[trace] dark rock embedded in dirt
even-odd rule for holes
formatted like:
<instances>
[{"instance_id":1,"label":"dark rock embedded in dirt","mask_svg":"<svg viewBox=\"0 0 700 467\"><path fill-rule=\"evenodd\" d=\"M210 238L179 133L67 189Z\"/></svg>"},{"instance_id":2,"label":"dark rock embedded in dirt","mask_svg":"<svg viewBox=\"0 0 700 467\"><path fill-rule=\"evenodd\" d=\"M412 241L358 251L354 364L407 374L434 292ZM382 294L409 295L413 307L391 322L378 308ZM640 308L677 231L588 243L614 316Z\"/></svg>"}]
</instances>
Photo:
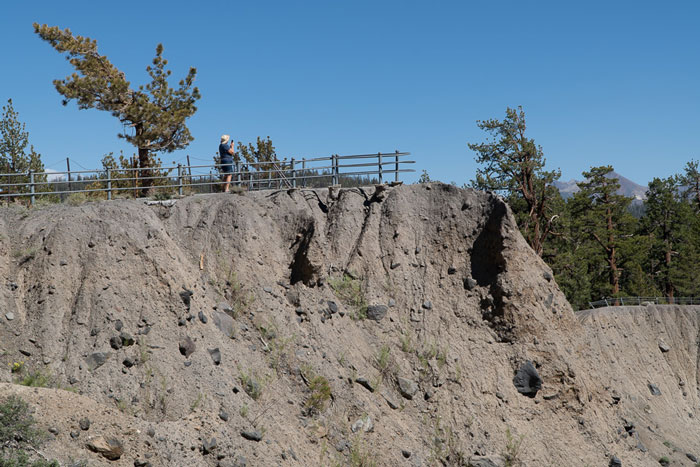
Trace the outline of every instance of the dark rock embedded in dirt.
<instances>
[{"instance_id":1,"label":"dark rock embedded in dirt","mask_svg":"<svg viewBox=\"0 0 700 467\"><path fill-rule=\"evenodd\" d=\"M202 443L202 452L205 456L206 455L210 454L218 446L216 438L213 437L209 440L205 439Z\"/></svg>"},{"instance_id":2,"label":"dark rock embedded in dirt","mask_svg":"<svg viewBox=\"0 0 700 467\"><path fill-rule=\"evenodd\" d=\"M125 332L121 332L119 338L120 336L121 343L124 347L133 345L135 342L134 337L129 334Z\"/></svg>"},{"instance_id":3,"label":"dark rock embedded in dirt","mask_svg":"<svg viewBox=\"0 0 700 467\"><path fill-rule=\"evenodd\" d=\"M514 377L513 382L518 392L529 397L534 398L542 386L542 380L531 361L528 361L521 366Z\"/></svg>"},{"instance_id":4,"label":"dark rock embedded in dirt","mask_svg":"<svg viewBox=\"0 0 700 467\"><path fill-rule=\"evenodd\" d=\"M375 321L379 321L386 316L388 309L387 305L369 305L367 308L367 318Z\"/></svg>"},{"instance_id":5,"label":"dark rock embedded in dirt","mask_svg":"<svg viewBox=\"0 0 700 467\"><path fill-rule=\"evenodd\" d=\"M661 392L659 388L654 384L650 383L649 382L648 387L650 391L653 396L657 396L661 395Z\"/></svg>"},{"instance_id":6,"label":"dark rock embedded in dirt","mask_svg":"<svg viewBox=\"0 0 700 467\"><path fill-rule=\"evenodd\" d=\"M111 348L115 350L119 350L122 346L122 341L119 336L114 336L110 338L110 344Z\"/></svg>"},{"instance_id":7,"label":"dark rock embedded in dirt","mask_svg":"<svg viewBox=\"0 0 700 467\"><path fill-rule=\"evenodd\" d=\"M187 308L189 310L190 310L191 304L191 297L193 296L193 292L187 288L183 287L184 290L179 293L179 295L183 303Z\"/></svg>"},{"instance_id":8,"label":"dark rock embedded in dirt","mask_svg":"<svg viewBox=\"0 0 700 467\"><path fill-rule=\"evenodd\" d=\"M258 431L250 430L243 430L245 431L241 431L241 436L246 439L249 440L258 442L262 440L262 434Z\"/></svg>"},{"instance_id":9,"label":"dark rock embedded in dirt","mask_svg":"<svg viewBox=\"0 0 700 467\"><path fill-rule=\"evenodd\" d=\"M86 360L89 368L91 371L96 369L103 365L109 357L110 354L107 352L96 352L89 355Z\"/></svg>"},{"instance_id":10,"label":"dark rock embedded in dirt","mask_svg":"<svg viewBox=\"0 0 700 467\"><path fill-rule=\"evenodd\" d=\"M200 320L203 324L205 324L209 321L208 320L205 314L201 311L198 314L198 316Z\"/></svg>"},{"instance_id":11,"label":"dark rock embedded in dirt","mask_svg":"<svg viewBox=\"0 0 700 467\"><path fill-rule=\"evenodd\" d=\"M80 418L79 425L81 429L81 430L86 431L90 428L91 423L89 419L86 417L81 419Z\"/></svg>"},{"instance_id":12,"label":"dark rock embedded in dirt","mask_svg":"<svg viewBox=\"0 0 700 467\"><path fill-rule=\"evenodd\" d=\"M622 467L622 463L620 459L616 456L613 455L610 459L608 466L611 467Z\"/></svg>"},{"instance_id":13,"label":"dark rock embedded in dirt","mask_svg":"<svg viewBox=\"0 0 700 467\"><path fill-rule=\"evenodd\" d=\"M463 281L463 285L466 290L470 291L474 290L477 286L477 281L470 277L466 277Z\"/></svg>"},{"instance_id":14,"label":"dark rock embedded in dirt","mask_svg":"<svg viewBox=\"0 0 700 467\"><path fill-rule=\"evenodd\" d=\"M221 362L221 353L219 348L217 347L218 348L208 349L208 351L215 365L219 365Z\"/></svg>"},{"instance_id":15,"label":"dark rock embedded in dirt","mask_svg":"<svg viewBox=\"0 0 700 467\"><path fill-rule=\"evenodd\" d=\"M398 377L397 381L400 394L407 399L411 400L418 390L418 386L416 382L402 377Z\"/></svg>"},{"instance_id":16,"label":"dark rock embedded in dirt","mask_svg":"<svg viewBox=\"0 0 700 467\"><path fill-rule=\"evenodd\" d=\"M354 381L364 387L371 392L374 392L374 388L371 384L367 378L361 377L359 377Z\"/></svg>"},{"instance_id":17,"label":"dark rock embedded in dirt","mask_svg":"<svg viewBox=\"0 0 700 467\"><path fill-rule=\"evenodd\" d=\"M187 336L180 340L179 346L179 350L181 354L187 358L196 351L196 346L193 340L188 336Z\"/></svg>"}]
</instances>

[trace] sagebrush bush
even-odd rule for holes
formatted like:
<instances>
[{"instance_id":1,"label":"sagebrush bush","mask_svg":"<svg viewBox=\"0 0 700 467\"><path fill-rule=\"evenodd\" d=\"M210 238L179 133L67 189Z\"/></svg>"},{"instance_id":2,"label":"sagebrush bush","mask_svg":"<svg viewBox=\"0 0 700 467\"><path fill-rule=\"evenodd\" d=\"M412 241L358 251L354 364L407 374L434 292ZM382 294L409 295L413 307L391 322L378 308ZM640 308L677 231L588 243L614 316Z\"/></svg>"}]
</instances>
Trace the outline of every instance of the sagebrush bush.
<instances>
[{"instance_id":1,"label":"sagebrush bush","mask_svg":"<svg viewBox=\"0 0 700 467\"><path fill-rule=\"evenodd\" d=\"M59 463L55 461L39 460L31 460L26 450L34 450L40 445L44 438L41 432L35 428L35 421L30 411L29 405L19 397L13 395L0 402L0 466L5 467L59 467Z\"/></svg>"}]
</instances>

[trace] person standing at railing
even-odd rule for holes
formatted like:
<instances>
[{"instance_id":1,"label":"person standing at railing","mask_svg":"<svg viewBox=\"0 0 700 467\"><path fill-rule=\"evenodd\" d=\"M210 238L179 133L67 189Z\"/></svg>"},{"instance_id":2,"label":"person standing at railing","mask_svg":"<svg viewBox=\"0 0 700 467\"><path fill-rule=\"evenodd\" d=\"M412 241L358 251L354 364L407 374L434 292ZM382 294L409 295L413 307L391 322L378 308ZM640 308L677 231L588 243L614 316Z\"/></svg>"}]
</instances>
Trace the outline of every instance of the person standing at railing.
<instances>
[{"instance_id":1,"label":"person standing at railing","mask_svg":"<svg viewBox=\"0 0 700 467\"><path fill-rule=\"evenodd\" d=\"M219 147L220 161L221 166L220 171L224 178L224 185L223 192L228 192L233 172L233 157L235 153L234 148L229 135L222 135Z\"/></svg>"}]
</instances>

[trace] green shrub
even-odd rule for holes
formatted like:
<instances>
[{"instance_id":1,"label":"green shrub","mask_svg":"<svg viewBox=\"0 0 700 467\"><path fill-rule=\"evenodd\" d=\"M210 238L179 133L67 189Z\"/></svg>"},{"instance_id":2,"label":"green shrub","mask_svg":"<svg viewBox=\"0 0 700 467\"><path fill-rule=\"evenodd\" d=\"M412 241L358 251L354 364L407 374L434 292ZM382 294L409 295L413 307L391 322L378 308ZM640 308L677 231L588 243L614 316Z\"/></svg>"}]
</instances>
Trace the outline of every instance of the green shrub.
<instances>
[{"instance_id":1,"label":"green shrub","mask_svg":"<svg viewBox=\"0 0 700 467\"><path fill-rule=\"evenodd\" d=\"M13 395L4 400L0 404L0 467L59 467L58 461L38 460L32 461L25 450L29 449L35 450L43 440L42 433L35 428L35 421L26 402L20 398Z\"/></svg>"},{"instance_id":2,"label":"green shrub","mask_svg":"<svg viewBox=\"0 0 700 467\"><path fill-rule=\"evenodd\" d=\"M50 387L55 387L51 377L45 374L40 371L36 371L27 374L16 382L24 386L45 388Z\"/></svg>"},{"instance_id":3,"label":"green shrub","mask_svg":"<svg viewBox=\"0 0 700 467\"><path fill-rule=\"evenodd\" d=\"M353 317L356 319L365 319L367 316L367 304L364 287L362 281L354 278L347 274L341 277L329 278L328 283L338 298L346 305L352 308L355 313Z\"/></svg>"},{"instance_id":4,"label":"green shrub","mask_svg":"<svg viewBox=\"0 0 700 467\"><path fill-rule=\"evenodd\" d=\"M331 397L331 388L329 382L324 376L317 375L309 380L308 386L310 393L305 402L305 407L309 413L315 414L322 412L325 408L326 403Z\"/></svg>"},{"instance_id":5,"label":"green shrub","mask_svg":"<svg viewBox=\"0 0 700 467\"><path fill-rule=\"evenodd\" d=\"M251 375L239 369L239 378L244 390L252 399L257 401L262 395L262 387L260 383Z\"/></svg>"},{"instance_id":6,"label":"green shrub","mask_svg":"<svg viewBox=\"0 0 700 467\"><path fill-rule=\"evenodd\" d=\"M513 467L517 466L521 464L519 457L521 446L525 435L521 435L518 437L513 436L509 427L506 430L506 445L503 454L505 461L505 467Z\"/></svg>"}]
</instances>

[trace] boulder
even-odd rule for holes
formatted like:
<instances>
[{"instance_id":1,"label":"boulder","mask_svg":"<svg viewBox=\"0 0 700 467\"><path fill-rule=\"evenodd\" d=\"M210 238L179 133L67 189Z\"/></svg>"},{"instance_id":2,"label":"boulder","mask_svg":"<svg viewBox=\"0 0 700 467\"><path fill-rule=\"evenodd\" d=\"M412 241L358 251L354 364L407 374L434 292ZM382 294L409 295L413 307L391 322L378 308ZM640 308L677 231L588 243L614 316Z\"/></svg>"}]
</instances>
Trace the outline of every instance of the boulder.
<instances>
[{"instance_id":1,"label":"boulder","mask_svg":"<svg viewBox=\"0 0 700 467\"><path fill-rule=\"evenodd\" d=\"M519 369L514 377L513 382L518 392L529 397L534 398L539 390L542 388L542 380L531 361L526 361Z\"/></svg>"},{"instance_id":2,"label":"boulder","mask_svg":"<svg viewBox=\"0 0 700 467\"><path fill-rule=\"evenodd\" d=\"M115 438L105 438L102 436L98 436L87 441L86 446L89 450L100 454L108 460L119 460L124 451L122 443Z\"/></svg>"},{"instance_id":3,"label":"boulder","mask_svg":"<svg viewBox=\"0 0 700 467\"><path fill-rule=\"evenodd\" d=\"M91 371L96 369L103 365L109 357L109 352L96 352L89 355L86 360L88 365L88 367Z\"/></svg>"},{"instance_id":4,"label":"boulder","mask_svg":"<svg viewBox=\"0 0 700 467\"><path fill-rule=\"evenodd\" d=\"M387 305L369 305L367 308L367 318L375 321L379 321L386 316L388 309Z\"/></svg>"},{"instance_id":5,"label":"boulder","mask_svg":"<svg viewBox=\"0 0 700 467\"><path fill-rule=\"evenodd\" d=\"M181 354L187 358L195 351L196 347L194 342L189 336L185 336L184 338L180 340L179 346L179 350Z\"/></svg>"},{"instance_id":6,"label":"boulder","mask_svg":"<svg viewBox=\"0 0 700 467\"><path fill-rule=\"evenodd\" d=\"M407 399L411 400L418 390L418 386L416 382L402 377L397 378L398 388L401 395Z\"/></svg>"}]
</instances>

